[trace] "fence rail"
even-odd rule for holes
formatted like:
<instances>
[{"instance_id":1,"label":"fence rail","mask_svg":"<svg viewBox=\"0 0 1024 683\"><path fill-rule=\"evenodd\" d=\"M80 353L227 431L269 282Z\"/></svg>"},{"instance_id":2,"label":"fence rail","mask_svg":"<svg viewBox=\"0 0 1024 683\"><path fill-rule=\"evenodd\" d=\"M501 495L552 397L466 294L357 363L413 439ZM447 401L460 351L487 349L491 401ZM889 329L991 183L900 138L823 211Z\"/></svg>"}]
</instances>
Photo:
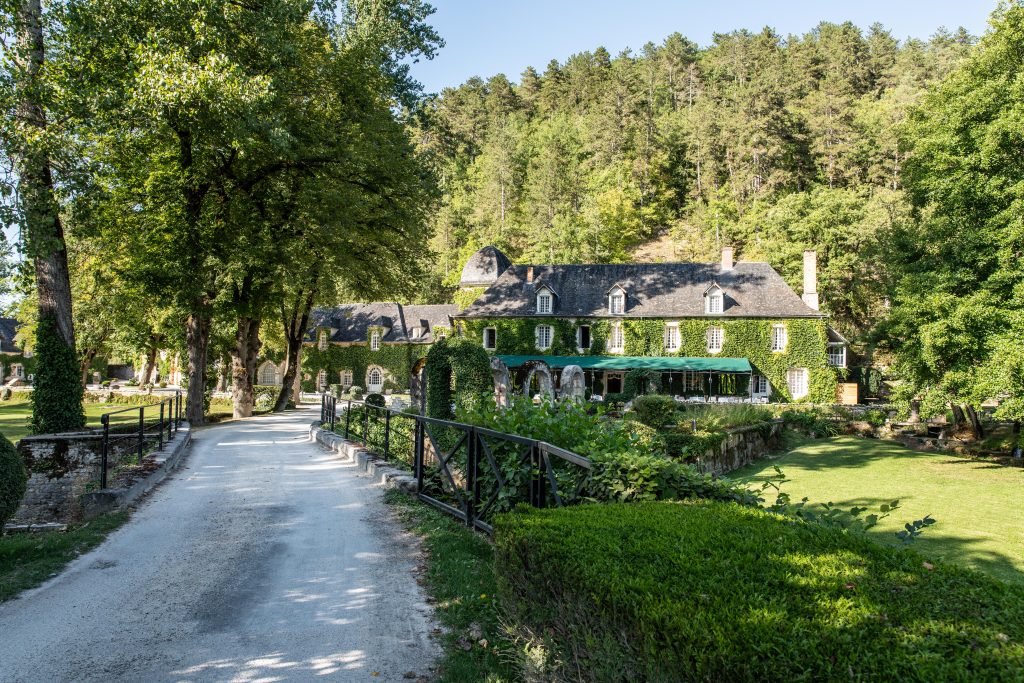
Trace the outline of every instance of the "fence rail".
<instances>
[{"instance_id":1,"label":"fence rail","mask_svg":"<svg viewBox=\"0 0 1024 683\"><path fill-rule=\"evenodd\" d=\"M341 406L334 396L324 394L321 404L321 422L346 439L359 442L387 460L412 467L416 480L418 498L472 527L491 533L493 529L489 521L496 514L523 502L535 507L563 506L582 500L590 482L591 464L587 458L545 442L462 423L428 417L355 401L345 401Z\"/></svg>"},{"instance_id":2,"label":"fence rail","mask_svg":"<svg viewBox=\"0 0 1024 683\"><path fill-rule=\"evenodd\" d=\"M174 396L155 403L118 409L101 415L101 430L102 434L100 488L106 488L108 484L108 474L111 458L116 453L121 456L133 452L140 464L145 454L147 443L155 444L158 450L163 448L165 441L170 441L179 428L182 417L184 401L180 392L176 392ZM137 418L132 414L137 412Z\"/></svg>"}]
</instances>

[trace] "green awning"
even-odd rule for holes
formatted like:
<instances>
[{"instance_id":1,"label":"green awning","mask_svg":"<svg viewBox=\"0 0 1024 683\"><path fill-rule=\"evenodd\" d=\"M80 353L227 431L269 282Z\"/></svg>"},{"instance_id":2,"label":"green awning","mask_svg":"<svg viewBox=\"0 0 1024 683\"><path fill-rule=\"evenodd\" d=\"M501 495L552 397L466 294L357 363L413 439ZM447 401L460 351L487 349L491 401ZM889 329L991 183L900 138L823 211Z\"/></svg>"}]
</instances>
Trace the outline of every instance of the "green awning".
<instances>
[{"instance_id":1,"label":"green awning","mask_svg":"<svg viewBox=\"0 0 1024 683\"><path fill-rule=\"evenodd\" d=\"M752 372L751 366L747 358L709 358L663 357L603 356L551 356L517 355L499 355L497 356L508 368L517 368L529 361L543 361L552 369L561 369L570 365L576 365L585 370L609 370L613 371L637 369L644 369L658 371L682 371L744 373Z\"/></svg>"}]
</instances>

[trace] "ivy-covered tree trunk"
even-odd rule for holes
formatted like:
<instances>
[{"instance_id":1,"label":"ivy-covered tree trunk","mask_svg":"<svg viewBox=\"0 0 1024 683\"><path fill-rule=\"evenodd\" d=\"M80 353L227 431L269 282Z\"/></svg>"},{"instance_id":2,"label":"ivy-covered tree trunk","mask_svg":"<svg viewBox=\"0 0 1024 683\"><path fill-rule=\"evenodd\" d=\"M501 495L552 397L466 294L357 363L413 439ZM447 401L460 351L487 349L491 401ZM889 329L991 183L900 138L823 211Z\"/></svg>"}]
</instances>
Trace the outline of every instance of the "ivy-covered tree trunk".
<instances>
[{"instance_id":1,"label":"ivy-covered tree trunk","mask_svg":"<svg viewBox=\"0 0 1024 683\"><path fill-rule=\"evenodd\" d=\"M296 297L295 304L290 313L286 313L282 304L282 322L284 327L287 346L284 377L282 382L282 386L274 407L275 412L283 411L287 407L289 396L292 392L298 376L299 362L303 339L307 330L310 316L315 298L315 291L310 291L304 296L301 288Z\"/></svg>"},{"instance_id":2,"label":"ivy-covered tree trunk","mask_svg":"<svg viewBox=\"0 0 1024 683\"><path fill-rule=\"evenodd\" d=\"M261 319L243 316L237 318L236 345L232 352L233 402L233 415L237 418L252 416L254 396L253 387L256 368L256 362L261 343L258 337Z\"/></svg>"},{"instance_id":3,"label":"ivy-covered tree trunk","mask_svg":"<svg viewBox=\"0 0 1024 683\"><path fill-rule=\"evenodd\" d=\"M22 126L15 151L26 249L34 264L39 316L36 349L38 367L33 398L33 427L37 434L81 429L84 425L84 414L81 407L82 391L72 318L71 293L66 248L58 204L55 196L50 155L45 147L47 122L40 77L45 58L41 0L22 0L17 11L17 49L23 65L16 83L18 123Z\"/></svg>"},{"instance_id":4,"label":"ivy-covered tree trunk","mask_svg":"<svg viewBox=\"0 0 1024 683\"><path fill-rule=\"evenodd\" d=\"M204 307L200 306L190 314L186 322L186 338L188 350L188 385L186 395L186 419L193 425L200 425L204 423L206 407L205 402L205 394L207 355L211 322L209 316Z\"/></svg>"},{"instance_id":5,"label":"ivy-covered tree trunk","mask_svg":"<svg viewBox=\"0 0 1024 683\"><path fill-rule=\"evenodd\" d=\"M79 362L76 352L65 343L59 332L54 315L45 315L38 321L36 348L37 365L34 389L32 393L32 427L35 434L46 434L78 430L84 428L85 418L82 404L83 390L79 375Z\"/></svg>"}]
</instances>

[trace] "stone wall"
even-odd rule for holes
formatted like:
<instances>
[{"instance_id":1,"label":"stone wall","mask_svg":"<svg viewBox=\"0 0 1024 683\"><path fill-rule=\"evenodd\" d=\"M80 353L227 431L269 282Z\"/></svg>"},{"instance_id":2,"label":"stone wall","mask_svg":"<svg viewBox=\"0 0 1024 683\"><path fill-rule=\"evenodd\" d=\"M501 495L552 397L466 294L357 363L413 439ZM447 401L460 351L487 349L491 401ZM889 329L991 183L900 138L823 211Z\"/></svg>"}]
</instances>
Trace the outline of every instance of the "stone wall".
<instances>
[{"instance_id":1,"label":"stone wall","mask_svg":"<svg viewBox=\"0 0 1024 683\"><path fill-rule=\"evenodd\" d=\"M11 524L34 524L52 522L65 523L82 519L81 495L99 488L102 451L102 436L94 431L48 435L26 436L18 442L17 449L30 475L25 496L18 510L10 521ZM134 439L111 443L111 451L108 455L108 470L114 467L125 453L134 451L137 443Z\"/></svg>"},{"instance_id":2,"label":"stone wall","mask_svg":"<svg viewBox=\"0 0 1024 683\"><path fill-rule=\"evenodd\" d=\"M745 466L781 447L781 436L783 429L783 421L776 420L766 425L756 425L730 430L721 444L715 449L711 449L698 457L694 465L702 472L716 474L726 474Z\"/></svg>"}]
</instances>

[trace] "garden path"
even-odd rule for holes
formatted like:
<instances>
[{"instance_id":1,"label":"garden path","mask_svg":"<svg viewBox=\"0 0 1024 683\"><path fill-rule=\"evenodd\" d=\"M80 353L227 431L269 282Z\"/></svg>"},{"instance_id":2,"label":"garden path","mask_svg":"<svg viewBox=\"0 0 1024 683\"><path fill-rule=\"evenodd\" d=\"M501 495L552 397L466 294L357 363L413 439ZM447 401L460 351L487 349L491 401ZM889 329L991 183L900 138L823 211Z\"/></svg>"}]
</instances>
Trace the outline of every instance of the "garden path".
<instances>
[{"instance_id":1,"label":"garden path","mask_svg":"<svg viewBox=\"0 0 1024 683\"><path fill-rule=\"evenodd\" d=\"M49 583L0 606L0 681L199 681L402 680L407 671L425 675L439 652L431 637L431 612L412 575L418 560L416 544L393 520L372 480L309 441L307 429L316 412L307 410L253 418L196 430L192 452L179 471L151 495L127 524Z\"/></svg>"}]
</instances>

